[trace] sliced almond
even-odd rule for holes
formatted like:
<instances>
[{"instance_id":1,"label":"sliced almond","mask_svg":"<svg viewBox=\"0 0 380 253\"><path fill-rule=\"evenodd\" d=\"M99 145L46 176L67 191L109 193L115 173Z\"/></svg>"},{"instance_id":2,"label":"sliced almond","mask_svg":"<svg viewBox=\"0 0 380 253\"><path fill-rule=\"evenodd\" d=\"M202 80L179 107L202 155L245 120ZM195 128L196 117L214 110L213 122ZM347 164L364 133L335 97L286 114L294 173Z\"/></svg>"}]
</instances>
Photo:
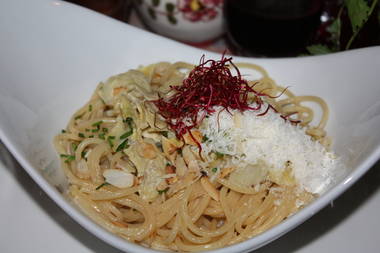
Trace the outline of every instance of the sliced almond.
<instances>
[{"instance_id":1,"label":"sliced almond","mask_svg":"<svg viewBox=\"0 0 380 253\"><path fill-rule=\"evenodd\" d=\"M219 201L219 193L216 189L212 183L211 185L211 183L207 177L202 177L200 181L203 188L210 196L212 198L217 201Z\"/></svg>"},{"instance_id":2,"label":"sliced almond","mask_svg":"<svg viewBox=\"0 0 380 253\"><path fill-rule=\"evenodd\" d=\"M179 148L182 146L182 143L179 141L175 139L170 139L163 137L162 140L162 145L164 153L164 154L168 156L174 153Z\"/></svg>"},{"instance_id":3,"label":"sliced almond","mask_svg":"<svg viewBox=\"0 0 380 253\"><path fill-rule=\"evenodd\" d=\"M156 148L153 144L149 143L142 142L139 147L138 150L138 152L140 156L148 159L152 159L156 158L157 154L157 152Z\"/></svg>"},{"instance_id":4,"label":"sliced almond","mask_svg":"<svg viewBox=\"0 0 380 253\"><path fill-rule=\"evenodd\" d=\"M125 188L133 186L134 182L134 175L131 175L133 174L121 170L115 169L108 169L103 172L103 176L104 176L106 182L110 184L119 188Z\"/></svg>"},{"instance_id":5,"label":"sliced almond","mask_svg":"<svg viewBox=\"0 0 380 253\"><path fill-rule=\"evenodd\" d=\"M127 90L126 87L116 87L118 88L114 88L113 91L113 95L116 96L117 95L124 90L126 91Z\"/></svg>"},{"instance_id":6,"label":"sliced almond","mask_svg":"<svg viewBox=\"0 0 380 253\"><path fill-rule=\"evenodd\" d=\"M200 143L201 143L203 137L201 132L198 130L192 130L191 132L191 136L188 132L184 135L183 136L185 143L191 145L196 146L198 145L197 142Z\"/></svg>"}]
</instances>

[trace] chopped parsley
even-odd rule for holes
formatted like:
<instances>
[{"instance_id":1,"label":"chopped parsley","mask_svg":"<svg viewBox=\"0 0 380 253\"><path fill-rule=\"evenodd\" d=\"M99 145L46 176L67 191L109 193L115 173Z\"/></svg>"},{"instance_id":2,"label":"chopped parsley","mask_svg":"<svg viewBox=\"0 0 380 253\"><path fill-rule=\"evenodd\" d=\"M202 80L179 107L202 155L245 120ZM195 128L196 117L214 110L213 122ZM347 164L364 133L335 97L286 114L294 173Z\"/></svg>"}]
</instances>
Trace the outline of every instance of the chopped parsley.
<instances>
[{"instance_id":1,"label":"chopped parsley","mask_svg":"<svg viewBox=\"0 0 380 253\"><path fill-rule=\"evenodd\" d=\"M215 150L215 154L217 158L218 159L222 159L224 156L224 154L220 152L216 151Z\"/></svg>"},{"instance_id":2,"label":"chopped parsley","mask_svg":"<svg viewBox=\"0 0 380 253\"><path fill-rule=\"evenodd\" d=\"M61 133L66 133L66 131L67 130L63 129L62 128Z\"/></svg>"},{"instance_id":3,"label":"chopped parsley","mask_svg":"<svg viewBox=\"0 0 380 253\"><path fill-rule=\"evenodd\" d=\"M85 157L87 153L86 151L82 151L81 153L81 157L84 158L85 158Z\"/></svg>"},{"instance_id":4,"label":"chopped parsley","mask_svg":"<svg viewBox=\"0 0 380 253\"><path fill-rule=\"evenodd\" d=\"M99 131L99 128L95 128L97 129L92 129L91 132L94 133Z\"/></svg>"},{"instance_id":5,"label":"chopped parsley","mask_svg":"<svg viewBox=\"0 0 380 253\"><path fill-rule=\"evenodd\" d=\"M113 145L114 147L113 141L115 138L115 136L108 136L107 139L108 142L112 149Z\"/></svg>"},{"instance_id":6,"label":"chopped parsley","mask_svg":"<svg viewBox=\"0 0 380 253\"><path fill-rule=\"evenodd\" d=\"M218 168L215 167L210 170L214 173L216 173L218 170Z\"/></svg>"},{"instance_id":7,"label":"chopped parsley","mask_svg":"<svg viewBox=\"0 0 380 253\"><path fill-rule=\"evenodd\" d=\"M75 160L75 156L73 155L61 154L60 157L62 158L66 158L65 163L69 163L71 161Z\"/></svg>"},{"instance_id":8,"label":"chopped parsley","mask_svg":"<svg viewBox=\"0 0 380 253\"><path fill-rule=\"evenodd\" d=\"M162 190L157 190L157 191L160 195L167 192L169 189L169 187L166 188Z\"/></svg>"},{"instance_id":9,"label":"chopped parsley","mask_svg":"<svg viewBox=\"0 0 380 253\"><path fill-rule=\"evenodd\" d=\"M71 145L74 152L77 150L78 146L78 144L74 143L71 144Z\"/></svg>"},{"instance_id":10,"label":"chopped parsley","mask_svg":"<svg viewBox=\"0 0 380 253\"><path fill-rule=\"evenodd\" d=\"M128 143L128 139L126 139L117 147L116 152L117 152L121 151L129 147Z\"/></svg>"},{"instance_id":11,"label":"chopped parsley","mask_svg":"<svg viewBox=\"0 0 380 253\"><path fill-rule=\"evenodd\" d=\"M85 135L82 133L78 133L78 136L82 138L85 138Z\"/></svg>"},{"instance_id":12,"label":"chopped parsley","mask_svg":"<svg viewBox=\"0 0 380 253\"><path fill-rule=\"evenodd\" d=\"M102 130L105 134L106 133L108 132L108 128L102 128Z\"/></svg>"},{"instance_id":13,"label":"chopped parsley","mask_svg":"<svg viewBox=\"0 0 380 253\"><path fill-rule=\"evenodd\" d=\"M120 136L120 139L125 139L132 135L133 131L132 128L130 131L126 132Z\"/></svg>"},{"instance_id":14,"label":"chopped parsley","mask_svg":"<svg viewBox=\"0 0 380 253\"><path fill-rule=\"evenodd\" d=\"M163 131L159 133L161 133L161 135L162 135L167 138L168 138L168 131Z\"/></svg>"},{"instance_id":15,"label":"chopped parsley","mask_svg":"<svg viewBox=\"0 0 380 253\"><path fill-rule=\"evenodd\" d=\"M101 120L99 121L98 121L92 124L93 128L94 127L100 128L100 125L104 122Z\"/></svg>"},{"instance_id":16,"label":"chopped parsley","mask_svg":"<svg viewBox=\"0 0 380 253\"><path fill-rule=\"evenodd\" d=\"M105 186L110 185L110 184L106 182L104 183L100 184L102 185L97 186L95 190L99 190L101 188Z\"/></svg>"},{"instance_id":17,"label":"chopped parsley","mask_svg":"<svg viewBox=\"0 0 380 253\"><path fill-rule=\"evenodd\" d=\"M209 139L205 134L202 138L202 143L204 143L208 141Z\"/></svg>"},{"instance_id":18,"label":"chopped parsley","mask_svg":"<svg viewBox=\"0 0 380 253\"><path fill-rule=\"evenodd\" d=\"M92 113L92 107L93 109L92 104L90 104L88 109L90 113L91 111Z\"/></svg>"},{"instance_id":19,"label":"chopped parsley","mask_svg":"<svg viewBox=\"0 0 380 253\"><path fill-rule=\"evenodd\" d=\"M99 133L98 137L103 140L105 140L105 133Z\"/></svg>"}]
</instances>

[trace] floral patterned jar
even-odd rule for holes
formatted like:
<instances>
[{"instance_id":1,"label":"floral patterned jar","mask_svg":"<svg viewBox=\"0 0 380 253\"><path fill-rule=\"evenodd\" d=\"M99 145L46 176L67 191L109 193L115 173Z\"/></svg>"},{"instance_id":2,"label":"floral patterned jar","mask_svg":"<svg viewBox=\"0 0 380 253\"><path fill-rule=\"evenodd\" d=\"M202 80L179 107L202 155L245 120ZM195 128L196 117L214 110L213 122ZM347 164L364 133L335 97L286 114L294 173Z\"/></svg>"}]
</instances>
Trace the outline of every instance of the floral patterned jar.
<instances>
[{"instance_id":1,"label":"floral patterned jar","mask_svg":"<svg viewBox=\"0 0 380 253\"><path fill-rule=\"evenodd\" d=\"M223 34L223 0L136 0L135 5L139 15L148 28L157 33L174 39L188 43L197 44L210 42Z\"/></svg>"}]
</instances>

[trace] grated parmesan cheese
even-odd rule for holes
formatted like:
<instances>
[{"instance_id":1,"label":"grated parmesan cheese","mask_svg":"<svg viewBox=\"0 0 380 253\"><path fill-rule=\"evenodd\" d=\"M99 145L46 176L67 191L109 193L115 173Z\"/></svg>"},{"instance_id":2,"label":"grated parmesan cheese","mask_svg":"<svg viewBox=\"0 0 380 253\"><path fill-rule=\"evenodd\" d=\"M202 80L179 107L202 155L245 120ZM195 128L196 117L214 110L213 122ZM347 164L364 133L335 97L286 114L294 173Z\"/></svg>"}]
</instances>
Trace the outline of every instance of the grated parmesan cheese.
<instances>
[{"instance_id":1,"label":"grated parmesan cheese","mask_svg":"<svg viewBox=\"0 0 380 253\"><path fill-rule=\"evenodd\" d=\"M291 162L293 176L300 187L311 193L321 194L332 182L334 168L339 165L339 161L333 153L327 151L319 142L313 141L311 137L305 133L305 129L291 124L279 116L281 115L270 109L264 116L257 116L258 111L246 111L242 113L236 110L225 111L220 107L215 110L217 111L204 120L200 129L203 135L207 136L208 141L202 144L202 148L206 154L213 152L218 152L232 156L232 162L236 165L243 166L247 164L253 165L264 162L270 174L279 174L284 173L287 164ZM263 111L266 107L267 106L263 106Z\"/></svg>"}]
</instances>

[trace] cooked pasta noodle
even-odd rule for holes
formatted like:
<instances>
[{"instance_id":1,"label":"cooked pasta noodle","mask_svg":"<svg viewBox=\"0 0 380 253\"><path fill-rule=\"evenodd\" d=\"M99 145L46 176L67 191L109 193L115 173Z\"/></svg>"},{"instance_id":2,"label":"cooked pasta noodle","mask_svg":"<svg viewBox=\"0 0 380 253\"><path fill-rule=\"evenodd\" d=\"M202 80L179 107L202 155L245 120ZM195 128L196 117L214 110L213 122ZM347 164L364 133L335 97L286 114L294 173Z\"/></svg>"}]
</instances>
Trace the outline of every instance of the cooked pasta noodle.
<instances>
[{"instance_id":1,"label":"cooked pasta noodle","mask_svg":"<svg viewBox=\"0 0 380 253\"><path fill-rule=\"evenodd\" d=\"M107 82L99 84L90 100L72 116L66 129L55 137L54 143L57 151L62 156L62 166L70 184L69 193L72 198L89 217L106 229L130 241L159 250L184 251L198 251L214 249L241 242L265 231L282 221L310 202L315 196L296 185L278 182L266 176L253 185L241 184L229 179L236 168L225 168L215 173L214 167L229 163L232 158L227 155L215 162L216 158L205 152L201 153L194 140L203 136L179 139L151 101L163 97L169 97L175 92L169 86L179 86L194 66L180 62L174 63L160 62L112 77ZM287 115L301 127L316 141L328 146L329 142L324 130L328 117L328 107L322 99L314 96L296 96L289 90L277 85L262 67L252 64L242 63L236 65L241 69L253 69L261 74L261 79L247 82L258 92L267 94L265 101L274 107L279 114ZM304 105L303 102L313 102L320 106L323 113L319 121L314 126L310 125L315 118L312 109Z\"/></svg>"}]
</instances>

